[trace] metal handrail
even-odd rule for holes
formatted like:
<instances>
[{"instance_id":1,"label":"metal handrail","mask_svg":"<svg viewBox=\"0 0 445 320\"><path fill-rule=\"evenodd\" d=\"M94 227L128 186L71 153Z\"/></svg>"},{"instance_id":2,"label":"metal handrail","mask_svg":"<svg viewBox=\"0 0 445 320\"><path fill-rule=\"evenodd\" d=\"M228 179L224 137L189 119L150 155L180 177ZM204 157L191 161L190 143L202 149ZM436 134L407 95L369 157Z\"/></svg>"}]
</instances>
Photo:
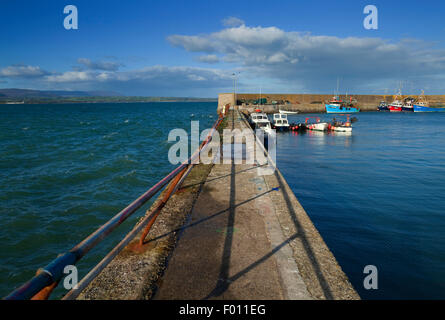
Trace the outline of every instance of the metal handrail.
<instances>
[{"instance_id":1,"label":"metal handrail","mask_svg":"<svg viewBox=\"0 0 445 320\"><path fill-rule=\"evenodd\" d=\"M167 191L159 206L156 207L134 227L134 229L129 232L120 243L116 246L78 283L76 287L69 291L61 300L75 300L81 293L99 274L119 253L121 251L143 230L138 246L142 246L145 237L162 209L171 196L176 192L179 187L188 175L193 167L194 163L191 163L187 169L183 169L176 177L169 186ZM206 139L199 148L200 152L204 151L208 144ZM212 130L207 137L213 137L213 130Z\"/></svg>"},{"instance_id":2,"label":"metal handrail","mask_svg":"<svg viewBox=\"0 0 445 320\"><path fill-rule=\"evenodd\" d=\"M63 276L64 268L69 265L73 265L78 261L94 247L99 243L130 216L141 207L157 193L178 174L190 164L194 162L199 155L201 149L197 149L193 155L156 184L121 211L81 242L64 254L60 255L45 267L39 270L38 274L4 298L6 300L26 300L30 299L46 287L58 282ZM213 133L222 121L220 116L213 126L211 131L202 146L203 147L208 144L211 140Z\"/></svg>"}]
</instances>

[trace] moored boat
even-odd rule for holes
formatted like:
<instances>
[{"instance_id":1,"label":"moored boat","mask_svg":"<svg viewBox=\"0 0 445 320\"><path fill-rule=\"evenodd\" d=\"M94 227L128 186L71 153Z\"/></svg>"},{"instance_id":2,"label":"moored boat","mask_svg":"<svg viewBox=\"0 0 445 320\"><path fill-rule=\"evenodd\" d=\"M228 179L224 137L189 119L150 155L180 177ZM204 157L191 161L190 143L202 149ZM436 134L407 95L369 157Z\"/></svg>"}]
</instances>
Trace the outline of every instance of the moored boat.
<instances>
[{"instance_id":1,"label":"moored boat","mask_svg":"<svg viewBox=\"0 0 445 320\"><path fill-rule=\"evenodd\" d=\"M394 96L394 101L389 104L388 107L389 111L392 112L401 112L403 109L402 96L402 92L399 88L399 92Z\"/></svg>"},{"instance_id":2,"label":"moored boat","mask_svg":"<svg viewBox=\"0 0 445 320\"><path fill-rule=\"evenodd\" d=\"M250 122L252 126L254 126L258 123L269 123L269 120L266 114L261 112L254 112L256 113L251 113L249 121Z\"/></svg>"},{"instance_id":3,"label":"moored boat","mask_svg":"<svg viewBox=\"0 0 445 320\"><path fill-rule=\"evenodd\" d=\"M314 123L310 123L309 120L311 118L315 118L313 117L307 117L305 121L305 125L306 129L310 130L319 131L326 131L328 128L328 123L326 122L322 122L321 123L320 118L316 117L316 122Z\"/></svg>"},{"instance_id":4,"label":"moored boat","mask_svg":"<svg viewBox=\"0 0 445 320\"><path fill-rule=\"evenodd\" d=\"M346 105L338 96L334 96L326 105L325 103L326 112L329 113L353 113L360 112L360 109L349 105Z\"/></svg>"},{"instance_id":5,"label":"moored boat","mask_svg":"<svg viewBox=\"0 0 445 320\"><path fill-rule=\"evenodd\" d=\"M409 97L405 99L402 107L402 111L411 112L415 111L414 110L413 103L414 99Z\"/></svg>"},{"instance_id":6,"label":"moored boat","mask_svg":"<svg viewBox=\"0 0 445 320\"><path fill-rule=\"evenodd\" d=\"M434 107L430 107L428 101L427 102L423 89L421 93L421 94L415 102L414 102L413 106L414 112L445 112L445 108Z\"/></svg>"},{"instance_id":7,"label":"moored boat","mask_svg":"<svg viewBox=\"0 0 445 320\"><path fill-rule=\"evenodd\" d=\"M266 113L261 112L261 110L257 109L255 113L251 113L249 121L253 129L260 129L269 134L272 130L271 124L268 117Z\"/></svg>"},{"instance_id":8,"label":"moored boat","mask_svg":"<svg viewBox=\"0 0 445 320\"><path fill-rule=\"evenodd\" d=\"M329 127L328 128L329 131L342 132L352 132L352 128L351 126L343 125L338 125Z\"/></svg>"},{"instance_id":9,"label":"moored boat","mask_svg":"<svg viewBox=\"0 0 445 320\"><path fill-rule=\"evenodd\" d=\"M285 131L289 130L289 125L288 121L287 116L286 114L276 113L277 114L273 114L273 124L272 122L273 128L274 128L278 131Z\"/></svg>"},{"instance_id":10,"label":"moored boat","mask_svg":"<svg viewBox=\"0 0 445 320\"><path fill-rule=\"evenodd\" d=\"M389 107L388 106L390 112L400 112L402 111L402 107L403 107L402 103L398 102L394 102L390 104Z\"/></svg>"},{"instance_id":11,"label":"moored boat","mask_svg":"<svg viewBox=\"0 0 445 320\"><path fill-rule=\"evenodd\" d=\"M268 134L272 132L272 128L270 123L269 121L267 122L259 122L255 124L255 129L259 129L264 131L264 132Z\"/></svg>"},{"instance_id":12,"label":"moored boat","mask_svg":"<svg viewBox=\"0 0 445 320\"><path fill-rule=\"evenodd\" d=\"M328 124L328 128L327 129L328 131L343 132L352 132L352 122L357 120L354 118L352 119L353 121L350 120L349 115L346 115L346 121L342 122L343 121L339 121L334 118L332 122Z\"/></svg>"},{"instance_id":13,"label":"moored boat","mask_svg":"<svg viewBox=\"0 0 445 320\"><path fill-rule=\"evenodd\" d=\"M433 107L419 105L415 104L414 107L414 112L445 112L445 108Z\"/></svg>"},{"instance_id":14,"label":"moored boat","mask_svg":"<svg viewBox=\"0 0 445 320\"><path fill-rule=\"evenodd\" d=\"M402 96L400 89L399 88L399 92L394 96L394 99L392 103L390 103L388 107L390 112L401 112L403 108L403 103L401 102Z\"/></svg>"},{"instance_id":15,"label":"moored boat","mask_svg":"<svg viewBox=\"0 0 445 320\"><path fill-rule=\"evenodd\" d=\"M298 111L293 111L281 110L280 108L279 113L282 114L297 114L300 112Z\"/></svg>"},{"instance_id":16,"label":"moored boat","mask_svg":"<svg viewBox=\"0 0 445 320\"><path fill-rule=\"evenodd\" d=\"M378 107L378 110L381 111L389 111L389 107L387 103L385 101L381 101Z\"/></svg>"}]
</instances>

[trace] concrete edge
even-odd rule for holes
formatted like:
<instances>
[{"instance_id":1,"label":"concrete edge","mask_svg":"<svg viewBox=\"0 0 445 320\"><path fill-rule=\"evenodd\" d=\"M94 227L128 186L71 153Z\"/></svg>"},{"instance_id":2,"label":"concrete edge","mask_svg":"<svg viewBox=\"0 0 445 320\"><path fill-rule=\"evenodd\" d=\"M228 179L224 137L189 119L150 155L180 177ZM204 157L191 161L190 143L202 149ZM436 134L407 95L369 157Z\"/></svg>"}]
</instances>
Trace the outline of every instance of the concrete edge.
<instances>
[{"instance_id":1,"label":"concrete edge","mask_svg":"<svg viewBox=\"0 0 445 320\"><path fill-rule=\"evenodd\" d=\"M327 299L354 300L361 299L352 285L333 254L328 247L306 212L291 189L278 168L276 168L275 175L265 176L265 180L269 189L277 188L281 191L271 194L276 213L280 222L282 230L292 249L294 257L303 280L306 284L308 290L315 299Z\"/></svg>"},{"instance_id":2,"label":"concrete edge","mask_svg":"<svg viewBox=\"0 0 445 320\"><path fill-rule=\"evenodd\" d=\"M304 281L311 296L315 299L359 300L360 297L352 285L333 254L326 244L307 213L300 203L288 184L278 167L276 167L274 174L262 176L269 190L278 188L279 192L274 192L269 195L275 210L274 211L279 221L286 242L285 249L289 243L293 251L293 256L298 268L299 273ZM290 277L286 273L290 266L282 260L283 265L279 266L282 279L288 279L290 282ZM291 287L288 288L289 300L293 297L304 297L304 293L290 293ZM273 243L278 242L280 237L276 237ZM240 112L241 117L245 116L244 112ZM244 122L248 125L247 120L243 118ZM276 236L280 232L274 232Z\"/></svg>"}]
</instances>

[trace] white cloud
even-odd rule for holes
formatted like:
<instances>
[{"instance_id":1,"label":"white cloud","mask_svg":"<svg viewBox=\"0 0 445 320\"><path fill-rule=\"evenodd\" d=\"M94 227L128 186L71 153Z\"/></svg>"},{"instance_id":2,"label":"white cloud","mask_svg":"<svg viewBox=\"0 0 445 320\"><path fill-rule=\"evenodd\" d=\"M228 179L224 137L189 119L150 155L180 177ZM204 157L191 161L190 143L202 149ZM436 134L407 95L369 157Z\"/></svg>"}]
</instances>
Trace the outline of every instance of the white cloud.
<instances>
[{"instance_id":1,"label":"white cloud","mask_svg":"<svg viewBox=\"0 0 445 320\"><path fill-rule=\"evenodd\" d=\"M167 38L169 42L175 46L182 47L188 51L199 52L206 52L210 53L216 50L210 41L203 37L197 36L188 36L172 35Z\"/></svg>"},{"instance_id":2,"label":"white cloud","mask_svg":"<svg viewBox=\"0 0 445 320\"><path fill-rule=\"evenodd\" d=\"M70 71L59 74L50 75L46 77L46 81L53 82L73 82L86 81L90 81L96 78L96 76L94 73L87 71Z\"/></svg>"},{"instance_id":3,"label":"white cloud","mask_svg":"<svg viewBox=\"0 0 445 320\"><path fill-rule=\"evenodd\" d=\"M184 93L191 88L198 92L204 90L200 95L207 95L208 89L215 89L214 94L221 88L226 88L231 86L232 80L231 73L215 69L179 66L173 67L161 66L157 65L129 71L104 71L90 70L80 71L78 70L49 75L44 78L43 83L58 88L67 88L79 90L112 90L122 92L126 94L151 94L158 95L167 92L171 93L167 95L174 95L178 92Z\"/></svg>"},{"instance_id":4,"label":"white cloud","mask_svg":"<svg viewBox=\"0 0 445 320\"><path fill-rule=\"evenodd\" d=\"M241 25L244 25L245 23L244 21L236 17L228 17L224 19L223 18L222 22L224 26L231 27L237 27Z\"/></svg>"},{"instance_id":5,"label":"white cloud","mask_svg":"<svg viewBox=\"0 0 445 320\"><path fill-rule=\"evenodd\" d=\"M100 90L121 92L130 95L164 95L168 96L181 95L187 96L191 95L208 97L215 96L221 90L225 88L231 88L232 82L231 72L217 69L181 66L164 66L158 65L123 71L116 70L106 71L108 70L89 69L83 70L75 67L71 70L59 72L48 72L43 70L38 66L15 65L0 69L0 83L6 83L5 79L13 82L14 85L23 86L28 88L52 90L51 89L96 91ZM208 62L213 59L208 57Z\"/></svg>"},{"instance_id":6,"label":"white cloud","mask_svg":"<svg viewBox=\"0 0 445 320\"><path fill-rule=\"evenodd\" d=\"M285 89L288 84L300 83L312 92L332 91L338 77L342 78L342 86L349 89L364 92L389 86L393 90L398 80L410 80L420 88L424 86L436 87L439 91L439 84L432 84L438 77L445 78L445 50L435 48L433 44L414 39L410 39L394 42L379 38L340 37L319 35L293 31L288 32L275 27L250 27L242 25L238 27L227 28L214 33L199 35L172 35L168 39L174 46L181 47L188 51L217 54L221 56L222 61L242 66L244 74L248 73L250 77L261 76L280 81Z\"/></svg>"},{"instance_id":7,"label":"white cloud","mask_svg":"<svg viewBox=\"0 0 445 320\"><path fill-rule=\"evenodd\" d=\"M84 58L79 58L77 61L78 63L83 65L89 69L96 70L117 71L122 64L116 62L102 61L91 61L90 59Z\"/></svg>"},{"instance_id":8,"label":"white cloud","mask_svg":"<svg viewBox=\"0 0 445 320\"><path fill-rule=\"evenodd\" d=\"M50 73L42 69L38 66L22 65L13 65L4 68L0 70L0 77L17 78L32 78L41 77Z\"/></svg>"},{"instance_id":9,"label":"white cloud","mask_svg":"<svg viewBox=\"0 0 445 320\"><path fill-rule=\"evenodd\" d=\"M342 37L329 36L293 31L285 31L276 27L250 27L242 25L237 27L229 27L213 33L197 35L173 35L167 38L171 44L199 55L193 58L202 63L219 63L217 68L204 68L181 66L150 66L133 70L119 70L121 64L113 62L92 61L83 57L77 61L83 66L60 72L48 72L38 66L22 65L14 65L0 69L0 77L11 82L38 87L71 89L76 90L106 90L132 94L176 95L180 94L204 96L214 95L218 92L231 90L233 80L231 76L234 70L241 71L238 83L238 87L247 91L258 91L261 85L263 91L288 92L299 90L310 92L328 93L333 91L337 78L341 78L341 90L353 93L381 93L386 88L394 91L400 79L409 82L411 88L417 92L424 87L429 94L442 93L445 76L445 49L435 48L434 44L414 39L406 39L396 42L378 38Z\"/></svg>"},{"instance_id":10,"label":"white cloud","mask_svg":"<svg viewBox=\"0 0 445 320\"><path fill-rule=\"evenodd\" d=\"M219 59L217 55L210 54L212 55L203 55L198 57L197 60L200 62L212 64L220 62L219 61Z\"/></svg>"}]
</instances>

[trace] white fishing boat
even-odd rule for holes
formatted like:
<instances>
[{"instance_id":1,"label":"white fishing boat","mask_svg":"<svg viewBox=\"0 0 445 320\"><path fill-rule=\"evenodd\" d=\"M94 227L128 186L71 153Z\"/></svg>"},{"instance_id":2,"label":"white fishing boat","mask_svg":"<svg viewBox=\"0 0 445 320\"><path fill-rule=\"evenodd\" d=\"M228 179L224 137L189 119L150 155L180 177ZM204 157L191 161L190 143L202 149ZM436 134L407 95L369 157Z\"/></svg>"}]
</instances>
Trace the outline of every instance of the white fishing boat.
<instances>
[{"instance_id":1,"label":"white fishing boat","mask_svg":"<svg viewBox=\"0 0 445 320\"><path fill-rule=\"evenodd\" d=\"M249 122L250 122L253 129L260 129L267 133L273 132L272 131L272 127L268 117L267 114L262 112L258 109L258 110L250 115Z\"/></svg>"},{"instance_id":2,"label":"white fishing boat","mask_svg":"<svg viewBox=\"0 0 445 320\"><path fill-rule=\"evenodd\" d=\"M288 124L287 114L275 113L277 114L273 114L273 127L278 131L285 131L289 130L289 122Z\"/></svg>"},{"instance_id":3,"label":"white fishing boat","mask_svg":"<svg viewBox=\"0 0 445 320\"><path fill-rule=\"evenodd\" d=\"M334 118L332 122L328 124L328 130L331 131L338 132L342 132L351 133L352 131L352 122L354 122L358 120L354 117L351 121L348 114L346 114L346 121L339 121Z\"/></svg>"},{"instance_id":4,"label":"white fishing boat","mask_svg":"<svg viewBox=\"0 0 445 320\"><path fill-rule=\"evenodd\" d=\"M328 126L328 123L316 123L312 124L308 124L307 127L308 130L321 131L326 131Z\"/></svg>"},{"instance_id":5,"label":"white fishing boat","mask_svg":"<svg viewBox=\"0 0 445 320\"><path fill-rule=\"evenodd\" d=\"M281 110L280 108L279 113L282 114L297 114L300 112L298 111L293 111Z\"/></svg>"},{"instance_id":6,"label":"white fishing boat","mask_svg":"<svg viewBox=\"0 0 445 320\"><path fill-rule=\"evenodd\" d=\"M306 129L310 130L319 131L325 131L328 129L328 125L330 125L326 122L321 122L319 117L315 117L316 122L310 123L309 120L311 118L315 118L313 117L308 117L307 119L306 117L305 123Z\"/></svg>"},{"instance_id":7,"label":"white fishing boat","mask_svg":"<svg viewBox=\"0 0 445 320\"><path fill-rule=\"evenodd\" d=\"M270 123L270 122L266 114L261 112L257 112L255 113L251 113L249 121L250 121L252 125L254 125L258 123Z\"/></svg>"},{"instance_id":8,"label":"white fishing boat","mask_svg":"<svg viewBox=\"0 0 445 320\"><path fill-rule=\"evenodd\" d=\"M335 126L331 126L330 129L331 131L340 132L352 132L352 128L349 124L349 126L345 125L339 125Z\"/></svg>"},{"instance_id":9,"label":"white fishing boat","mask_svg":"<svg viewBox=\"0 0 445 320\"><path fill-rule=\"evenodd\" d=\"M268 134L272 132L272 130L273 130L269 121L267 122L260 122L256 123L255 128L256 129L260 129L264 131L264 132Z\"/></svg>"},{"instance_id":10,"label":"white fishing boat","mask_svg":"<svg viewBox=\"0 0 445 320\"><path fill-rule=\"evenodd\" d=\"M24 104L24 100L22 101L11 101L4 103L7 104Z\"/></svg>"}]
</instances>

